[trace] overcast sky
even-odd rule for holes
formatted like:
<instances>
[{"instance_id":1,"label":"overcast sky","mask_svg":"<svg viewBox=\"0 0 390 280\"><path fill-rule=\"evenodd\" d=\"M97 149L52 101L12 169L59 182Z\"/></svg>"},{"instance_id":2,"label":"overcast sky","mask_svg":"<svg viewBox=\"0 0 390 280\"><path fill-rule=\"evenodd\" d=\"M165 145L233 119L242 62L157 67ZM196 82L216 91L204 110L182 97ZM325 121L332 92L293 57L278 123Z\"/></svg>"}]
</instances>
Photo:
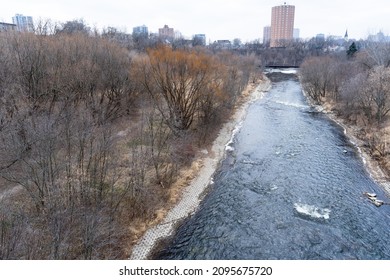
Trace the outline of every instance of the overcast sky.
<instances>
[{"instance_id":1,"label":"overcast sky","mask_svg":"<svg viewBox=\"0 0 390 280\"><path fill-rule=\"evenodd\" d=\"M12 23L12 17L17 13L34 17L34 21L41 19L50 19L54 21L64 22L69 20L82 19L91 27L95 26L100 29L109 26L131 33L134 26L145 25L149 27L149 32L155 32L166 24L181 32L186 38L199 33L206 34L207 40L229 39L240 38L244 42L263 38L263 26L270 25L271 17L271 7L284 4L284 1L268 0L168 0L96 0L92 1L78 0L11 0L2 2L0 10L0 21ZM286 3L295 6L295 27L300 29L300 37L305 39L319 34L344 36L345 30L348 29L349 37L357 39L382 31L386 34L390 34L390 0L373 0L369 1L353 0L293 0Z\"/></svg>"}]
</instances>

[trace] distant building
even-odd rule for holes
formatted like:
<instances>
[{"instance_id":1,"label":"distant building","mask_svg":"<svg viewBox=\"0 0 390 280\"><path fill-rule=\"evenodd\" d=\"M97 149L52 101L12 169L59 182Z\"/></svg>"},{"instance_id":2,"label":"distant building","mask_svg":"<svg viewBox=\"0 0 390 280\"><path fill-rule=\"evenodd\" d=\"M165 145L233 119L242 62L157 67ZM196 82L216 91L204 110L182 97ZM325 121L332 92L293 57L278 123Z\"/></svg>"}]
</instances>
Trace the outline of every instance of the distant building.
<instances>
[{"instance_id":1,"label":"distant building","mask_svg":"<svg viewBox=\"0 0 390 280\"><path fill-rule=\"evenodd\" d=\"M294 28L293 31L293 39L296 40L300 38L300 29L296 28Z\"/></svg>"},{"instance_id":2,"label":"distant building","mask_svg":"<svg viewBox=\"0 0 390 280\"><path fill-rule=\"evenodd\" d=\"M373 35L369 35L367 39L367 40L375 42L390 42L390 36L388 36L384 35L384 33L380 31L380 32L376 33L378 34Z\"/></svg>"},{"instance_id":3,"label":"distant building","mask_svg":"<svg viewBox=\"0 0 390 280\"><path fill-rule=\"evenodd\" d=\"M219 40L215 41L213 45L214 45L215 48L220 49L230 49L232 48L232 44L230 40Z\"/></svg>"},{"instance_id":4,"label":"distant building","mask_svg":"<svg viewBox=\"0 0 390 280\"><path fill-rule=\"evenodd\" d=\"M271 26L265 26L263 29L263 44L267 44L270 43L271 39Z\"/></svg>"},{"instance_id":5,"label":"distant building","mask_svg":"<svg viewBox=\"0 0 390 280\"><path fill-rule=\"evenodd\" d=\"M193 45L195 46L199 45L204 46L206 45L206 35L204 34L195 34L193 37Z\"/></svg>"},{"instance_id":6,"label":"distant building","mask_svg":"<svg viewBox=\"0 0 390 280\"><path fill-rule=\"evenodd\" d=\"M284 3L284 5L272 7L271 24L271 36L270 47L280 47L284 46L284 42L293 40L294 36L294 26L295 10L295 6Z\"/></svg>"},{"instance_id":7,"label":"distant building","mask_svg":"<svg viewBox=\"0 0 390 280\"><path fill-rule=\"evenodd\" d=\"M32 32L34 31L33 18L30 16L24 16L21 14L16 14L13 18L12 16L13 25L14 23L17 27L17 30L23 32Z\"/></svg>"},{"instance_id":8,"label":"distant building","mask_svg":"<svg viewBox=\"0 0 390 280\"><path fill-rule=\"evenodd\" d=\"M133 35L138 36L143 36L147 37L149 34L148 27L145 25L141 25L143 26L138 26L133 28Z\"/></svg>"},{"instance_id":9,"label":"distant building","mask_svg":"<svg viewBox=\"0 0 390 280\"><path fill-rule=\"evenodd\" d=\"M317 34L315 38L316 42L324 42L325 40L325 35L321 33L322 34Z\"/></svg>"},{"instance_id":10,"label":"distant building","mask_svg":"<svg viewBox=\"0 0 390 280\"><path fill-rule=\"evenodd\" d=\"M347 41L348 41L349 37L348 35L348 31L347 29L344 36L344 40Z\"/></svg>"},{"instance_id":11,"label":"distant building","mask_svg":"<svg viewBox=\"0 0 390 280\"><path fill-rule=\"evenodd\" d=\"M170 40L173 40L175 37L175 33L173 28L169 28L169 26L165 24L163 28L159 28L159 37Z\"/></svg>"},{"instance_id":12,"label":"distant building","mask_svg":"<svg viewBox=\"0 0 390 280\"><path fill-rule=\"evenodd\" d=\"M327 35L326 37L326 41L327 43L323 46L326 46L325 51L330 52L342 52L346 51L346 47L347 45L344 36L334 35Z\"/></svg>"},{"instance_id":13,"label":"distant building","mask_svg":"<svg viewBox=\"0 0 390 280\"><path fill-rule=\"evenodd\" d=\"M177 30L175 30L174 33L174 38L175 40L179 40L183 39L183 36L181 32Z\"/></svg>"},{"instance_id":14,"label":"distant building","mask_svg":"<svg viewBox=\"0 0 390 280\"><path fill-rule=\"evenodd\" d=\"M15 24L0 22L0 32L7 31L16 31L17 29L17 28L16 24Z\"/></svg>"}]
</instances>

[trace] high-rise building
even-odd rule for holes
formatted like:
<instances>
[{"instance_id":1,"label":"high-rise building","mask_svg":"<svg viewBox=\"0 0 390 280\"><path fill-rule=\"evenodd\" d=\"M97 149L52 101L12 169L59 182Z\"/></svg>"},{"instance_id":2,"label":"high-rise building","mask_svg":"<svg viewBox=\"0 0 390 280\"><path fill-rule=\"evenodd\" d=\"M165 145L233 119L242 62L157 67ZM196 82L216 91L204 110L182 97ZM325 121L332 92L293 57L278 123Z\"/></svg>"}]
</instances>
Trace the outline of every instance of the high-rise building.
<instances>
[{"instance_id":1,"label":"high-rise building","mask_svg":"<svg viewBox=\"0 0 390 280\"><path fill-rule=\"evenodd\" d=\"M145 25L141 25L143 26L138 26L133 28L133 35L138 36L143 36L147 37L149 33L148 31L148 27Z\"/></svg>"},{"instance_id":2,"label":"high-rise building","mask_svg":"<svg viewBox=\"0 0 390 280\"><path fill-rule=\"evenodd\" d=\"M16 14L13 18L12 16L13 25L14 23L17 27L18 32L19 31L26 32L32 32L34 31L33 18L30 16L24 16L21 14Z\"/></svg>"},{"instance_id":3,"label":"high-rise building","mask_svg":"<svg viewBox=\"0 0 390 280\"><path fill-rule=\"evenodd\" d=\"M173 28L169 28L168 25L164 25L164 27L163 28L159 28L159 36L165 39L171 39L171 40L175 38L175 33Z\"/></svg>"},{"instance_id":4,"label":"high-rise building","mask_svg":"<svg viewBox=\"0 0 390 280\"><path fill-rule=\"evenodd\" d=\"M295 12L295 6L291 5L287 5L285 1L284 5L272 7L271 24L271 40L270 47L280 47L284 46L287 41L293 40L293 36Z\"/></svg>"},{"instance_id":5,"label":"high-rise building","mask_svg":"<svg viewBox=\"0 0 390 280\"><path fill-rule=\"evenodd\" d=\"M263 29L263 44L269 44L271 39L271 26L265 26Z\"/></svg>"}]
</instances>

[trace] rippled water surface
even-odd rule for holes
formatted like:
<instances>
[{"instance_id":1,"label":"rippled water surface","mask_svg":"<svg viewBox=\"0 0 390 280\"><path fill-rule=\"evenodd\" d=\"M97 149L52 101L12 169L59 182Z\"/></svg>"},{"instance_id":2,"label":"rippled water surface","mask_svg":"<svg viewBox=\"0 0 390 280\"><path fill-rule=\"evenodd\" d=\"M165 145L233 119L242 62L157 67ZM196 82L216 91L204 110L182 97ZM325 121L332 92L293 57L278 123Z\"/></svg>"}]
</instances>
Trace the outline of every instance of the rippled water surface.
<instances>
[{"instance_id":1,"label":"rippled water surface","mask_svg":"<svg viewBox=\"0 0 390 280\"><path fill-rule=\"evenodd\" d=\"M307 104L302 94L299 83L292 78L276 83L266 97L252 104L240 131L236 136L233 146L234 150L230 152L214 179L215 183L210 189L198 212L180 226L170 244L156 255L159 259L390 259L390 206L375 207L362 195L365 191L377 193L380 199L388 200L383 192L369 177L356 150L344 136L342 129L329 120L324 114L314 112Z\"/></svg>"}]
</instances>

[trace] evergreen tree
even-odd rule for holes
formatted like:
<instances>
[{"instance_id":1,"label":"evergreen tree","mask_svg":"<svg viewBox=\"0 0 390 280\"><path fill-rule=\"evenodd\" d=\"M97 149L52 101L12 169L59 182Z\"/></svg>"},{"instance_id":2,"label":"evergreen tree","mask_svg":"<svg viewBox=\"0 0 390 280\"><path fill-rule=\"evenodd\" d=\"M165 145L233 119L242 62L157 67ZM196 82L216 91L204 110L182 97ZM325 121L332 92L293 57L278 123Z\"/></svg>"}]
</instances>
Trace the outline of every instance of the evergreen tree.
<instances>
[{"instance_id":1,"label":"evergreen tree","mask_svg":"<svg viewBox=\"0 0 390 280\"><path fill-rule=\"evenodd\" d=\"M347 51L347 55L349 59L350 58L354 56L354 55L358 50L356 45L355 42L352 42L352 43Z\"/></svg>"}]
</instances>

